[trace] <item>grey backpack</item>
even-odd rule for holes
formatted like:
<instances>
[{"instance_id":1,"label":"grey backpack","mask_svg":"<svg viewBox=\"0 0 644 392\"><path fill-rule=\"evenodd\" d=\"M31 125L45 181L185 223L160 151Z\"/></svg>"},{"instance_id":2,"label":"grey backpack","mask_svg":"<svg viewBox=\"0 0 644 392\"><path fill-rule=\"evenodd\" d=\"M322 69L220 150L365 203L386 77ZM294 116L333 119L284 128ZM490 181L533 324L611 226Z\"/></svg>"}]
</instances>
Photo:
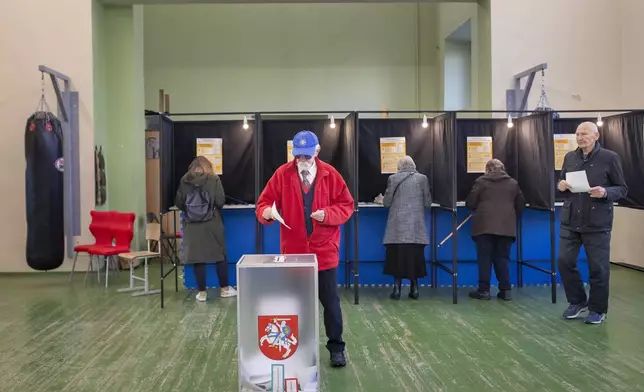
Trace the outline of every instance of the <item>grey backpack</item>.
<instances>
[{"instance_id":1,"label":"grey backpack","mask_svg":"<svg viewBox=\"0 0 644 392\"><path fill-rule=\"evenodd\" d=\"M211 202L209 193L199 186L194 185L187 196L185 210L185 217L188 222L204 222L213 218L214 214L214 209Z\"/></svg>"}]
</instances>

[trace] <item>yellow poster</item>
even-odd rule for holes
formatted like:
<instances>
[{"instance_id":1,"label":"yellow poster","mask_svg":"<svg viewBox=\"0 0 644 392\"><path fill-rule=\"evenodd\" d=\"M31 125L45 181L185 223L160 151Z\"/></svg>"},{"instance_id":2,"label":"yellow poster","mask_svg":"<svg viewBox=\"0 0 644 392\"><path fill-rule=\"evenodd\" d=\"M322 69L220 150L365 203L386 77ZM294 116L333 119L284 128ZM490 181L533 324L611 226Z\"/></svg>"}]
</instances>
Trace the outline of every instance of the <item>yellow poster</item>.
<instances>
[{"instance_id":1,"label":"yellow poster","mask_svg":"<svg viewBox=\"0 0 644 392\"><path fill-rule=\"evenodd\" d=\"M487 136L485 137L467 137L467 173L485 173L485 166L488 161L492 159L493 155L492 137Z\"/></svg>"},{"instance_id":2,"label":"yellow poster","mask_svg":"<svg viewBox=\"0 0 644 392\"><path fill-rule=\"evenodd\" d=\"M197 146L197 156L203 156L207 158L211 163L213 165L213 169L216 174L221 175L223 174L223 139L219 138L198 138L196 142Z\"/></svg>"},{"instance_id":3,"label":"yellow poster","mask_svg":"<svg viewBox=\"0 0 644 392\"><path fill-rule=\"evenodd\" d=\"M575 134L554 134L554 142L555 170L561 170L565 156L568 152L573 151L578 148Z\"/></svg>"},{"instance_id":4,"label":"yellow poster","mask_svg":"<svg viewBox=\"0 0 644 392\"><path fill-rule=\"evenodd\" d=\"M286 161L287 163L293 160L294 158L292 154L293 146L293 142L292 140L288 140L287 143L287 159Z\"/></svg>"},{"instance_id":5,"label":"yellow poster","mask_svg":"<svg viewBox=\"0 0 644 392\"><path fill-rule=\"evenodd\" d=\"M398 160L406 155L406 141L405 137L390 137L388 138L380 138L380 146L381 174L387 174L396 173L397 171Z\"/></svg>"}]
</instances>

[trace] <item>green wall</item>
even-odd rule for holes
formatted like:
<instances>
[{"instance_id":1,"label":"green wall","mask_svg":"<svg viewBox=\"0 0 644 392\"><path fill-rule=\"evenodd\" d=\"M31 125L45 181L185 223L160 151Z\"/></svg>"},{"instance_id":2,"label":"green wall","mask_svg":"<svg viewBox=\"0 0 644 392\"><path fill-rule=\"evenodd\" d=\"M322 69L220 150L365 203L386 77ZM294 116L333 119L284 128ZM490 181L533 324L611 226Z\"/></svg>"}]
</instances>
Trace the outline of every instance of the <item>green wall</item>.
<instances>
[{"instance_id":1,"label":"green wall","mask_svg":"<svg viewBox=\"0 0 644 392\"><path fill-rule=\"evenodd\" d=\"M437 4L265 4L241 5L219 4L167 5L145 6L145 71L146 109L158 109L158 90L163 89L171 96L171 112L302 110L378 110L386 107L390 109L434 109L438 108L437 17Z\"/></svg>"},{"instance_id":2,"label":"green wall","mask_svg":"<svg viewBox=\"0 0 644 392\"><path fill-rule=\"evenodd\" d=\"M107 179L107 198L109 209L125 212L133 212L137 215L135 237L132 244L133 248L140 249L144 247L145 210L145 161L144 134L145 126L143 98L144 94L143 65L143 38L142 34L143 14L142 7L106 7L102 10L103 18L102 40L104 44L103 48L98 50L105 68L105 82L98 93L105 102L105 133L99 136L104 143Z\"/></svg>"},{"instance_id":3,"label":"green wall","mask_svg":"<svg viewBox=\"0 0 644 392\"><path fill-rule=\"evenodd\" d=\"M95 146L101 146L104 156L109 156L108 150L107 105L107 96L106 92L107 82L107 75L105 55L105 7L97 0L92 0L92 26L93 62L94 66L93 71L94 95L94 140ZM95 206L99 210L109 210L109 197L103 206Z\"/></svg>"}]
</instances>

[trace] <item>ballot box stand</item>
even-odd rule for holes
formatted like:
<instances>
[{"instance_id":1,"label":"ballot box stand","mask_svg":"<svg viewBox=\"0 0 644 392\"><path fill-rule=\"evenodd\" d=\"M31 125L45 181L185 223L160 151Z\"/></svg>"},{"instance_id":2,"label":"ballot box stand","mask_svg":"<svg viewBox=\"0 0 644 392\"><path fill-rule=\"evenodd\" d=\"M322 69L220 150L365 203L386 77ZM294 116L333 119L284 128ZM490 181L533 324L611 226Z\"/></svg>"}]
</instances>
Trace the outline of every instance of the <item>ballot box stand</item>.
<instances>
[{"instance_id":1,"label":"ballot box stand","mask_svg":"<svg viewBox=\"0 0 644 392\"><path fill-rule=\"evenodd\" d=\"M243 255L237 263L237 273L238 291L237 306L238 370L240 392L260 391L285 392L319 392L319 316L318 293L318 268L316 255Z\"/></svg>"}]
</instances>

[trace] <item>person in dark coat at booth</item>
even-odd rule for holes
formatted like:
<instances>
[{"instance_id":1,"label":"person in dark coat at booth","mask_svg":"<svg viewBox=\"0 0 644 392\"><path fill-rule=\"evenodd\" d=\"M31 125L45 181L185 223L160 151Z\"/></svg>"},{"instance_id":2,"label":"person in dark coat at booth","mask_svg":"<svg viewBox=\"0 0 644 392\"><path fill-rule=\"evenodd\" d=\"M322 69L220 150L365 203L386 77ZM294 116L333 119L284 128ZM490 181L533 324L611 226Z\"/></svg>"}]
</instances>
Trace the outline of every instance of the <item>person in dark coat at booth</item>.
<instances>
[{"instance_id":1,"label":"person in dark coat at booth","mask_svg":"<svg viewBox=\"0 0 644 392\"><path fill-rule=\"evenodd\" d=\"M479 275L478 289L469 294L470 298L485 300L491 299L490 290L490 282L493 265L499 285L498 298L507 301L511 300L511 288L509 268L510 252L512 244L516 239L517 218L521 216L525 203L525 199L517 182L505 172L504 164L499 159L492 159L486 163L485 173L477 179L466 201L466 207L472 210L473 215L472 230L472 236L477 248Z\"/></svg>"},{"instance_id":2,"label":"person in dark coat at booth","mask_svg":"<svg viewBox=\"0 0 644 392\"><path fill-rule=\"evenodd\" d=\"M427 276L424 248L429 243L425 217L425 209L430 208L432 204L428 178L424 175L417 172L415 163L411 157L405 156L398 161L398 172L388 177L388 183L383 202L384 207L389 208L386 228L383 243L386 247L386 259L382 273L394 276L394 288L390 297L397 301L401 295L401 285L402 279L410 279L410 285L409 297L416 300L419 296L418 279Z\"/></svg>"},{"instance_id":3,"label":"person in dark coat at booth","mask_svg":"<svg viewBox=\"0 0 644 392\"><path fill-rule=\"evenodd\" d=\"M577 149L566 154L557 188L566 197L561 212L560 237L559 245L558 265L569 306L562 315L566 319L576 319L584 312L589 311L584 323L591 324L600 324L605 320L608 309L610 266L610 244L613 221L613 204L627 195L628 190L624 177L620 157L615 152L602 148L599 142L599 130L594 122L583 122L576 130ZM582 243L588 259L590 292L587 297L577 265L578 254ZM585 192L576 192L566 180L567 173L585 171L590 189Z\"/></svg>"},{"instance_id":4,"label":"person in dark coat at booth","mask_svg":"<svg viewBox=\"0 0 644 392\"><path fill-rule=\"evenodd\" d=\"M224 188L218 175L214 173L212 165L208 159L202 156L197 156L192 162L187 173L182 178L175 199L175 204L184 214L183 240L184 248L184 264L192 264L199 292L196 296L197 300L203 302L207 300L206 283L206 265L212 263L216 265L221 297L233 297L237 295L236 290L229 285L226 252L224 227L221 215L221 209L225 202ZM202 199L206 199L210 202L204 204L196 198L202 196L201 191L205 192ZM192 215L196 216L192 222L191 219Z\"/></svg>"},{"instance_id":5,"label":"person in dark coat at booth","mask_svg":"<svg viewBox=\"0 0 644 392\"><path fill-rule=\"evenodd\" d=\"M272 210L273 203L285 222L291 229L280 226L280 248L282 254L316 254L318 261L318 269L319 299L324 309L324 323L328 341L326 346L330 353L330 360L333 367L345 366L346 362L344 351L345 343L342 338L343 328L340 301L337 291L337 269L339 261L340 227L351 217L354 207L354 201L343 178L336 169L317 158L320 148L317 136L309 131L301 131L294 136L292 154L295 159L280 166L268 182L257 202L256 215L260 222L265 225L273 223L274 217Z\"/></svg>"}]
</instances>

